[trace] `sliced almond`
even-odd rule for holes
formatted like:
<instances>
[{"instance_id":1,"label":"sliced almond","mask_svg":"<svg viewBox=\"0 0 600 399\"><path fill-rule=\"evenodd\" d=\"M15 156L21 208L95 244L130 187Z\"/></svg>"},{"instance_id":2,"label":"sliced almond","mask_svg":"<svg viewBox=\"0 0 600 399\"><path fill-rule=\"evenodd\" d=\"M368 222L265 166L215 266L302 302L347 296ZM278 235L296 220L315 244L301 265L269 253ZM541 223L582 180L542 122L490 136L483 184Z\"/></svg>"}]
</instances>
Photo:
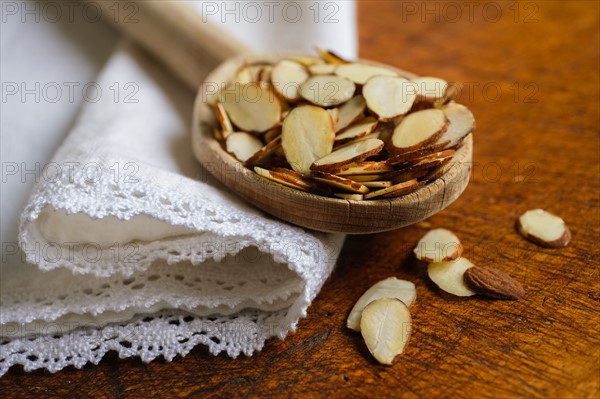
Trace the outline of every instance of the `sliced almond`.
<instances>
[{"instance_id":1,"label":"sliced almond","mask_svg":"<svg viewBox=\"0 0 600 399\"><path fill-rule=\"evenodd\" d=\"M271 74L271 81L277 93L287 100L293 102L297 101L301 98L300 93L300 87L310 76L308 72L304 66L296 62L288 60L281 60L273 68Z\"/></svg>"},{"instance_id":2,"label":"sliced almond","mask_svg":"<svg viewBox=\"0 0 600 399\"><path fill-rule=\"evenodd\" d=\"M265 145L257 151L250 157L246 161L246 166L253 166L259 164L268 157L272 154L279 148L281 147L281 136L278 137L270 141Z\"/></svg>"},{"instance_id":3,"label":"sliced almond","mask_svg":"<svg viewBox=\"0 0 600 399\"><path fill-rule=\"evenodd\" d=\"M422 237L413 251L417 259L427 262L445 262L454 260L461 256L463 248L458 238L455 234L448 230L441 228L431 230Z\"/></svg>"},{"instance_id":4,"label":"sliced almond","mask_svg":"<svg viewBox=\"0 0 600 399\"><path fill-rule=\"evenodd\" d=\"M366 182L362 182L362 184L369 188L385 188L390 187L393 185L392 181L370 181Z\"/></svg>"},{"instance_id":5,"label":"sliced almond","mask_svg":"<svg viewBox=\"0 0 600 399\"><path fill-rule=\"evenodd\" d=\"M351 180L359 182L368 182L381 180L382 175L378 174L367 174L363 175L347 175L343 176Z\"/></svg>"},{"instance_id":6,"label":"sliced almond","mask_svg":"<svg viewBox=\"0 0 600 399\"><path fill-rule=\"evenodd\" d=\"M362 184L343 177L337 176L326 172L316 171L312 171L312 177L316 180L323 183L338 189L354 193L363 194L368 192L370 190Z\"/></svg>"},{"instance_id":7,"label":"sliced almond","mask_svg":"<svg viewBox=\"0 0 600 399\"><path fill-rule=\"evenodd\" d=\"M271 75L273 67L270 65L264 65L259 72L258 76L257 81L260 82L266 83L271 81Z\"/></svg>"},{"instance_id":8,"label":"sliced almond","mask_svg":"<svg viewBox=\"0 0 600 399\"><path fill-rule=\"evenodd\" d=\"M440 78L432 77L419 77L412 80L416 85L418 99L432 102L443 97L449 84L446 81Z\"/></svg>"},{"instance_id":9,"label":"sliced almond","mask_svg":"<svg viewBox=\"0 0 600 399\"><path fill-rule=\"evenodd\" d=\"M282 130L281 125L279 125L267 131L262 137L263 137L263 141L267 144L272 141L280 137L281 133Z\"/></svg>"},{"instance_id":10,"label":"sliced almond","mask_svg":"<svg viewBox=\"0 0 600 399\"><path fill-rule=\"evenodd\" d=\"M402 153L412 151L436 142L446 129L447 121L443 112L437 109L429 109L418 111L405 116L395 129L390 141L391 147L395 153Z\"/></svg>"},{"instance_id":11,"label":"sliced almond","mask_svg":"<svg viewBox=\"0 0 600 399\"><path fill-rule=\"evenodd\" d=\"M449 162L442 165L435 167L433 167L426 171L421 171L426 173L423 173L419 177L422 181L427 182L435 181L445 175L452 167L455 163Z\"/></svg>"},{"instance_id":12,"label":"sliced almond","mask_svg":"<svg viewBox=\"0 0 600 399\"><path fill-rule=\"evenodd\" d=\"M262 141L254 135L244 132L233 132L226 137L225 142L226 150L234 155L239 160L243 162L247 160L264 146L263 145Z\"/></svg>"},{"instance_id":13,"label":"sliced almond","mask_svg":"<svg viewBox=\"0 0 600 399\"><path fill-rule=\"evenodd\" d=\"M337 128L336 130L337 125L339 122L340 112L338 108L330 108L332 109L327 109L327 112L330 114L334 128L335 129L337 133Z\"/></svg>"},{"instance_id":14,"label":"sliced almond","mask_svg":"<svg viewBox=\"0 0 600 399\"><path fill-rule=\"evenodd\" d=\"M358 201L362 201L364 198L363 194L359 194L341 193L334 193L333 195L336 197L343 199L350 200Z\"/></svg>"},{"instance_id":15,"label":"sliced almond","mask_svg":"<svg viewBox=\"0 0 600 399\"><path fill-rule=\"evenodd\" d=\"M394 298L381 298L373 301L366 305L362 312L360 324L361 333L369 351L379 363L387 365L392 365L399 354L402 354L408 342L411 333L412 321L408 308L401 300Z\"/></svg>"},{"instance_id":16,"label":"sliced almond","mask_svg":"<svg viewBox=\"0 0 600 399\"><path fill-rule=\"evenodd\" d=\"M416 92L413 83L406 79L395 76L375 76L368 80L368 82L364 85L362 93L366 101L367 106L371 111L377 115L380 121L389 121L407 113L411 108L416 98Z\"/></svg>"},{"instance_id":17,"label":"sliced almond","mask_svg":"<svg viewBox=\"0 0 600 399\"><path fill-rule=\"evenodd\" d=\"M436 143L419 148L415 150L394 155L388 158L388 163L395 166L400 165L406 164L413 163L418 159L437 153L444 150L449 147L450 142L449 140L441 142L439 140Z\"/></svg>"},{"instance_id":18,"label":"sliced almond","mask_svg":"<svg viewBox=\"0 0 600 399\"><path fill-rule=\"evenodd\" d=\"M351 99L354 94L356 88L353 82L348 79L332 75L322 75L308 78L300 87L300 91L302 98L316 105L327 107L335 106L343 103Z\"/></svg>"},{"instance_id":19,"label":"sliced almond","mask_svg":"<svg viewBox=\"0 0 600 399\"><path fill-rule=\"evenodd\" d=\"M451 84L448 84L446 88L442 97L437 99L433 103L434 107L441 108L452 100L458 96L460 89L460 85L455 83Z\"/></svg>"},{"instance_id":20,"label":"sliced almond","mask_svg":"<svg viewBox=\"0 0 600 399\"><path fill-rule=\"evenodd\" d=\"M310 174L310 166L317 160L322 158L331 153L335 136L332 120L328 112L322 108L309 105L304 105L293 109L285 119L282 126L282 145L286 158L293 170L306 175Z\"/></svg>"},{"instance_id":21,"label":"sliced almond","mask_svg":"<svg viewBox=\"0 0 600 399\"><path fill-rule=\"evenodd\" d=\"M383 147L383 141L376 139L371 139L369 140L359 141L359 142L345 146L315 161L310 168L312 170L319 170L326 171L339 169L341 166L349 164L349 163L361 161L370 156L377 154Z\"/></svg>"},{"instance_id":22,"label":"sliced almond","mask_svg":"<svg viewBox=\"0 0 600 399\"><path fill-rule=\"evenodd\" d=\"M291 170L280 168L276 170L270 170L255 166L254 171L260 176L295 189L307 192L313 192L317 191L317 188L313 182L302 175Z\"/></svg>"},{"instance_id":23,"label":"sliced almond","mask_svg":"<svg viewBox=\"0 0 600 399\"><path fill-rule=\"evenodd\" d=\"M329 64L345 64L349 62L345 60L345 59L333 52L329 50L325 50L323 49L317 48L317 52L322 59Z\"/></svg>"},{"instance_id":24,"label":"sliced almond","mask_svg":"<svg viewBox=\"0 0 600 399\"><path fill-rule=\"evenodd\" d=\"M518 230L525 238L534 243L543 247L558 248L567 246L571 238L571 234L569 229L565 222L560 217L541 209L536 209L528 211L521 215L517 221L517 226Z\"/></svg>"},{"instance_id":25,"label":"sliced almond","mask_svg":"<svg viewBox=\"0 0 600 399\"><path fill-rule=\"evenodd\" d=\"M415 179L400 183L399 183L383 189L371 192L365 195L365 199L370 199L375 198L381 196L385 197L390 198L398 197L412 192L419 188L422 184Z\"/></svg>"},{"instance_id":26,"label":"sliced almond","mask_svg":"<svg viewBox=\"0 0 600 399\"><path fill-rule=\"evenodd\" d=\"M328 75L333 74L336 68L337 68L337 64L314 64L307 67L312 76L313 75Z\"/></svg>"},{"instance_id":27,"label":"sliced almond","mask_svg":"<svg viewBox=\"0 0 600 399\"><path fill-rule=\"evenodd\" d=\"M222 130L222 137L225 138L234 131L233 127L229 118L223 106L220 102L217 102L216 107L216 115Z\"/></svg>"},{"instance_id":28,"label":"sliced almond","mask_svg":"<svg viewBox=\"0 0 600 399\"><path fill-rule=\"evenodd\" d=\"M336 126L336 132L340 131L359 119L363 116L366 106L366 101L362 95L358 95L353 97L349 100L339 107L339 120Z\"/></svg>"},{"instance_id":29,"label":"sliced almond","mask_svg":"<svg viewBox=\"0 0 600 399\"><path fill-rule=\"evenodd\" d=\"M367 290L363 294L358 300L352 309L347 320L347 327L352 330L357 331L361 331L361 318L363 310L368 304L375 300L385 298L395 298L401 301L408 307L412 305L416 298L416 288L413 283L405 280L401 280L394 277L390 277L376 283Z\"/></svg>"},{"instance_id":30,"label":"sliced almond","mask_svg":"<svg viewBox=\"0 0 600 399\"><path fill-rule=\"evenodd\" d=\"M371 133L376 126L378 122L375 118L367 117L341 131L336 135L335 140L336 143L342 143L350 141L357 138L365 136L369 133Z\"/></svg>"},{"instance_id":31,"label":"sliced almond","mask_svg":"<svg viewBox=\"0 0 600 399\"><path fill-rule=\"evenodd\" d=\"M288 56L287 58L291 61L295 62L302 65L306 67L308 67L316 65L325 65L323 61L323 60L320 59L315 57L305 56Z\"/></svg>"},{"instance_id":32,"label":"sliced almond","mask_svg":"<svg viewBox=\"0 0 600 399\"><path fill-rule=\"evenodd\" d=\"M407 164L397 166L401 174L403 172L408 173L413 173L426 170L443 165L451 161L455 154L455 150L445 150L432 154L430 154L424 157L412 160Z\"/></svg>"},{"instance_id":33,"label":"sliced almond","mask_svg":"<svg viewBox=\"0 0 600 399\"><path fill-rule=\"evenodd\" d=\"M459 258L455 260L447 262L431 263L428 266L428 273L429 277L438 287L444 291L457 296L465 297L475 295L475 293L467 287L464 281L464 275L467 270L475 266L465 258Z\"/></svg>"},{"instance_id":34,"label":"sliced almond","mask_svg":"<svg viewBox=\"0 0 600 399\"><path fill-rule=\"evenodd\" d=\"M269 87L264 86L259 83L253 83L243 84L235 83L228 86L221 93L221 102L231 121L239 128L245 131L252 132L263 132L272 128L280 122L281 114L281 105L279 100Z\"/></svg>"},{"instance_id":35,"label":"sliced almond","mask_svg":"<svg viewBox=\"0 0 600 399\"><path fill-rule=\"evenodd\" d=\"M342 176L359 175L370 175L376 173L384 173L389 172L395 170L384 161L363 161L361 162L353 162L348 164L342 165L336 168L331 168L331 173Z\"/></svg>"},{"instance_id":36,"label":"sliced almond","mask_svg":"<svg viewBox=\"0 0 600 399\"><path fill-rule=\"evenodd\" d=\"M250 70L248 65L243 65L237 72L235 81L240 84L245 84L250 83L254 81Z\"/></svg>"},{"instance_id":37,"label":"sliced almond","mask_svg":"<svg viewBox=\"0 0 600 399\"><path fill-rule=\"evenodd\" d=\"M429 173L428 170L398 170L386 173L380 176L380 180L389 180L396 184L401 183L415 179L419 179L425 176Z\"/></svg>"},{"instance_id":38,"label":"sliced almond","mask_svg":"<svg viewBox=\"0 0 600 399\"><path fill-rule=\"evenodd\" d=\"M336 68L335 73L337 75L351 80L358 85L364 85L368 80L374 76L399 76L396 72L388 68L378 66L359 63L349 63L344 65L340 65Z\"/></svg>"},{"instance_id":39,"label":"sliced almond","mask_svg":"<svg viewBox=\"0 0 600 399\"><path fill-rule=\"evenodd\" d=\"M218 141L222 142L224 139L223 135L223 131L221 129L217 128L213 128L213 137Z\"/></svg>"},{"instance_id":40,"label":"sliced almond","mask_svg":"<svg viewBox=\"0 0 600 399\"><path fill-rule=\"evenodd\" d=\"M453 148L458 146L466 136L474 130L475 126L475 120L473 115L470 110L463 105L451 102L442 108L442 110L448 121L447 130L439 137L438 142L449 141L446 148Z\"/></svg>"}]
</instances>

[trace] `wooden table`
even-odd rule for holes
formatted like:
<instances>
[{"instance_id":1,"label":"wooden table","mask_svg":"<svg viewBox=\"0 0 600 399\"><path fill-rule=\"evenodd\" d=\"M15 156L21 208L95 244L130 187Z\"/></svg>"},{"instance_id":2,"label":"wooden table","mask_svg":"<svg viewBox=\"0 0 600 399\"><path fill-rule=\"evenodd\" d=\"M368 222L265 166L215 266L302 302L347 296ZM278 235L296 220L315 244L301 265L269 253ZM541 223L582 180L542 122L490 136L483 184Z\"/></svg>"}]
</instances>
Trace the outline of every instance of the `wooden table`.
<instances>
[{"instance_id":1,"label":"wooden table","mask_svg":"<svg viewBox=\"0 0 600 399\"><path fill-rule=\"evenodd\" d=\"M361 57L382 61L426 75L436 75L465 83L459 100L474 110L477 120L472 181L463 196L447 210L412 227L381 234L349 237L333 274L309 310L309 316L300 322L298 332L284 341L269 340L263 351L252 357L233 360L223 356L214 357L201 347L170 363L158 361L146 365L137 359L121 360L110 354L97 366L68 369L53 375L46 372L25 373L16 367L0 380L0 389L4 397L68 398L73 397L253 397L496 398L598 398L600 394L599 277L600 250L599 121L599 2L593 1L472 2L458 5L452 2L366 1L359 4ZM510 273L525 285L528 295L519 301L453 300L444 297L426 280L423 268L410 257L414 244L431 226L453 229L465 245L465 256L478 265L494 266ZM360 294L375 282L390 275L416 282L419 296L413 311L413 333L406 353L393 368L375 364L359 336L344 328L346 316ZM522 211L540 207L563 216L573 232L572 242L566 249L542 249L522 239L514 230L514 220Z\"/></svg>"}]
</instances>

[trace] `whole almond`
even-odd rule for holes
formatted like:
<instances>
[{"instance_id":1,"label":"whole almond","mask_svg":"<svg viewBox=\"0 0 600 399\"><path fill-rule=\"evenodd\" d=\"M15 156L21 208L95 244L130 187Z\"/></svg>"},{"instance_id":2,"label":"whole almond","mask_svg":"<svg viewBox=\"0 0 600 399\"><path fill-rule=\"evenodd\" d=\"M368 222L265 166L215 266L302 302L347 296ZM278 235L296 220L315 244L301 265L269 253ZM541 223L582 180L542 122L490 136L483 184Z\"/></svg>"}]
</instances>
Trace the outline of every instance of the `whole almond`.
<instances>
[{"instance_id":1,"label":"whole almond","mask_svg":"<svg viewBox=\"0 0 600 399\"><path fill-rule=\"evenodd\" d=\"M525 291L519 282L507 274L495 268L481 267L474 267L467 270L464 275L465 284L473 291L477 293L491 298L516 300L525 295Z\"/></svg>"}]
</instances>

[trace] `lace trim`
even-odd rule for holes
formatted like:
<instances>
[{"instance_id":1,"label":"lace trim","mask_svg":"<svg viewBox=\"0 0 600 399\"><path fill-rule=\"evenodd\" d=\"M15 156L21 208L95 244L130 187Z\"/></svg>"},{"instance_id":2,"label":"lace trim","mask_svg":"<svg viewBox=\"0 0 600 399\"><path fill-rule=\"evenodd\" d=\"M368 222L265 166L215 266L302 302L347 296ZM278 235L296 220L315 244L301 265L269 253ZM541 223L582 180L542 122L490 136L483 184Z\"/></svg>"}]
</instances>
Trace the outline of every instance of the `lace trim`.
<instances>
[{"instance_id":1,"label":"lace trim","mask_svg":"<svg viewBox=\"0 0 600 399\"><path fill-rule=\"evenodd\" d=\"M4 374L14 365L21 364L26 372L42 368L55 372L69 366L80 368L89 363L98 364L108 351L115 350L121 358L139 356L143 362L149 362L160 356L170 362L178 355L185 356L195 345L202 344L207 346L210 353L214 355L224 352L234 359L242 353L249 356L263 347L265 340L274 335L275 331L289 328L281 326L281 320L285 320L285 312L270 313L246 311L230 316L198 317L179 311L162 311L152 315L139 315L129 322L123 323L112 323L99 328L78 328L69 333L44 335L4 341L0 342L0 376Z\"/></svg>"},{"instance_id":2,"label":"lace trim","mask_svg":"<svg viewBox=\"0 0 600 399\"><path fill-rule=\"evenodd\" d=\"M87 362L97 363L108 350L115 350L123 357L138 355L147 362L162 354L168 361L178 354L185 355L197 343L207 344L211 353L225 352L233 358L241 353L248 355L262 348L265 339L273 336L284 337L293 330L331 271L344 237L306 231L269 218L231 196L206 184L142 164L136 182L113 182L108 166L116 161L105 157L92 162L101 167L103 178L90 182L80 168L56 181L43 181L37 185L21 220L20 243L28 260L46 272L20 275L26 289L12 289L11 281L4 279L0 301L2 336L9 338L0 344L0 369L3 374L14 364L23 364L27 371L42 367L54 372L68 365L80 367ZM59 245L47 241L41 234L36 221L44 209L57 209L72 213L84 213L95 219L113 215L125 221L137 215L146 215L170 224L191 229L197 234L136 244L138 249L132 261L128 253L105 251L92 262L78 251L52 258L44 255L42 248ZM181 308L177 310L165 310L150 320L138 316L129 323L118 318L130 317L132 312L153 313L158 308ZM254 251L265 256L266 262L236 262L235 258ZM64 325L56 335L43 327L71 319L71 333ZM251 326L255 334L234 332L240 322ZM58 152L56 159L74 159ZM44 332L42 336L31 335L31 330ZM88 155L77 154L80 159L93 159ZM123 339L135 333L134 342ZM15 325L20 332L10 334ZM119 326L121 331L114 332L114 326Z\"/></svg>"}]
</instances>

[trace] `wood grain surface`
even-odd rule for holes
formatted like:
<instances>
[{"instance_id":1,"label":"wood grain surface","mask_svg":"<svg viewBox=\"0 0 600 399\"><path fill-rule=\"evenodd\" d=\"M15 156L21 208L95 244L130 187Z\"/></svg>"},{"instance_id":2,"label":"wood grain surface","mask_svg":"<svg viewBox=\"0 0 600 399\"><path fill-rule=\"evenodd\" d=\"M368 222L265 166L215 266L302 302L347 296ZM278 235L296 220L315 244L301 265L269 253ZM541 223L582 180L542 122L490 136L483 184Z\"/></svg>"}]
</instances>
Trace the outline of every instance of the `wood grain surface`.
<instances>
[{"instance_id":1,"label":"wood grain surface","mask_svg":"<svg viewBox=\"0 0 600 399\"><path fill-rule=\"evenodd\" d=\"M348 237L334 273L299 324L298 332L284 341L269 340L263 351L250 358L212 357L202 346L170 363L161 361L145 364L136 359L120 360L112 353L97 365L66 369L54 375L44 372L26 373L15 367L0 380L1 396L16 398L156 398L170 397L417 398L600 398L599 274L600 254L600 197L599 4L595 1L452 2L366 1L359 4L361 56L427 75L435 75L466 84L459 100L471 108L477 117L472 180L464 194L448 209L417 225L386 233ZM426 280L423 267L411 258L412 247L430 226L451 228L462 240L466 257L478 265L497 267L518 279L529 292L520 301L453 300L443 296ZM394 367L379 366L371 359L360 337L344 328L346 318L355 301L372 283L391 275L410 280L417 284L418 298L412 309L413 333L405 354ZM566 249L542 249L521 238L514 230L514 221L521 212L539 206L563 217L573 232L572 242Z\"/></svg>"}]
</instances>

